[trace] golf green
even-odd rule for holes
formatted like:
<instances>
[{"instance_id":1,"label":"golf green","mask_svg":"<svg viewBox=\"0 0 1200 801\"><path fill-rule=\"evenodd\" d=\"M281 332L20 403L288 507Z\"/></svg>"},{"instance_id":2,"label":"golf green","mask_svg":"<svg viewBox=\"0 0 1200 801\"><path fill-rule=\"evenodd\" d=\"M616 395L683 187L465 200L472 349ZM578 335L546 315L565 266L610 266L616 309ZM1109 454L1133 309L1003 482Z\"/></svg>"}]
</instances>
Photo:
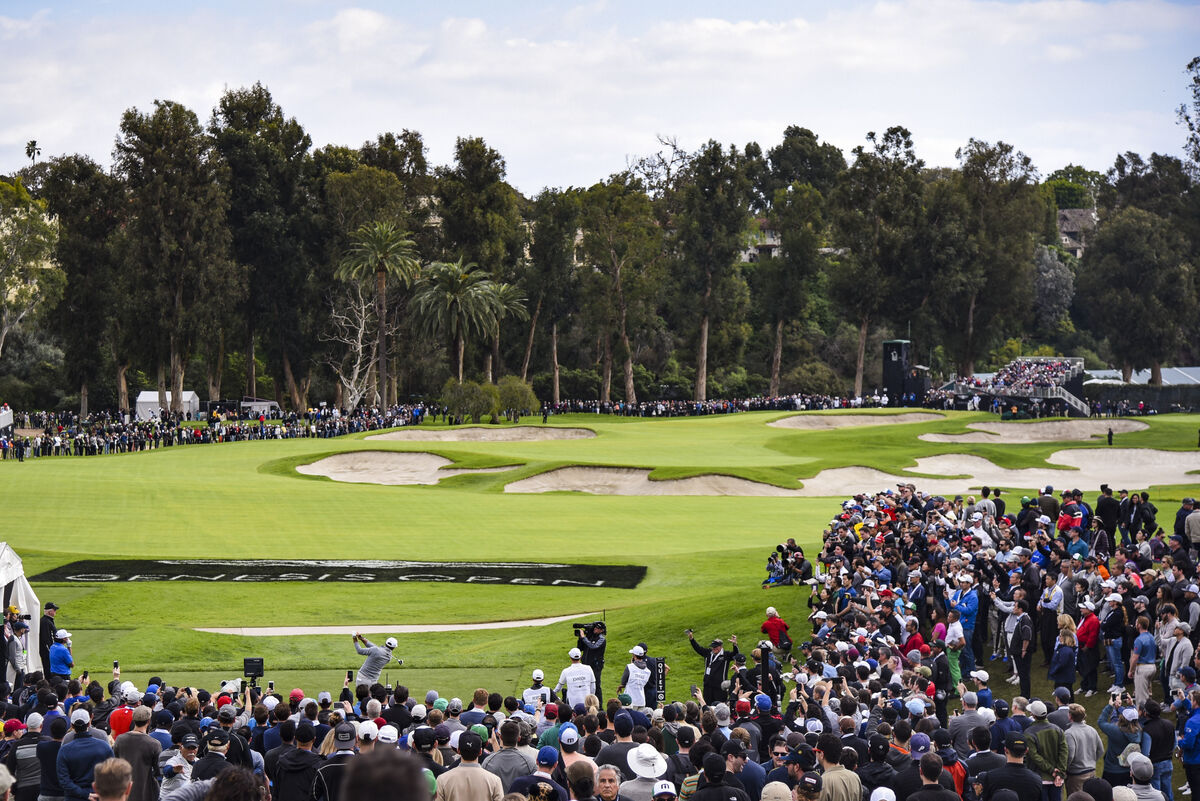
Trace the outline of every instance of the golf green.
<instances>
[{"instance_id":1,"label":"golf green","mask_svg":"<svg viewBox=\"0 0 1200 801\"><path fill-rule=\"evenodd\" d=\"M739 634L743 643L756 641L766 605L774 605L804 639L807 589L760 589L767 553L787 536L813 547L837 505L832 498L504 493L505 484L569 465L645 468L653 481L719 473L792 489L826 469L860 465L899 474L924 457L968 453L1010 469L1035 468L1068 485L1070 472L1045 461L1056 450L1105 447L1103 440L1015 444L926 442L922 433L959 434L992 415L955 413L927 422L821 430L768 427L788 414L776 412L666 419L633 419L581 414L555 417L553 427L588 427L595 438L512 442L415 442L346 437L201 445L114 456L45 458L0 464L6 537L32 576L82 560L396 560L644 566L645 575L635 588L428 581L34 581L39 597L61 605L60 624L72 631L77 664L100 675L118 658L125 675L142 684L150 674L201 685L240 674L242 656L264 656L268 679L313 691L339 687L346 669L360 664L346 635L252 637L196 632L197 627L343 626L479 623L600 612L608 622L610 644L603 688L612 692L628 649L641 640L673 666L667 693L681 698L701 666L681 632L691 626L701 638ZM391 681L461 695L481 685L507 693L521 686L535 666L556 678L574 641L567 621L550 626L398 635L404 666L390 672ZM330 455L358 451L437 453L464 468L512 468L449 478L432 487L341 483L295 471ZM1119 447L1192 451L1200 416L1147 417L1148 429L1119 436ZM1200 487L1197 482L1151 488L1160 509ZM845 495L883 487L845 486Z\"/></svg>"}]
</instances>

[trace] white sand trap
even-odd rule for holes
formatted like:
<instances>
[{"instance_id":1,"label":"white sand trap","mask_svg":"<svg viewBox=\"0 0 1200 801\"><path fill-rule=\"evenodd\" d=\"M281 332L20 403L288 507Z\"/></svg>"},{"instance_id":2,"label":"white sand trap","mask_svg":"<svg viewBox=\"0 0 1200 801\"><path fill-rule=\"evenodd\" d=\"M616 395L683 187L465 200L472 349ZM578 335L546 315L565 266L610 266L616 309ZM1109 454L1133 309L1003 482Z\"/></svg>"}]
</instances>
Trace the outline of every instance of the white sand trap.
<instances>
[{"instance_id":1,"label":"white sand trap","mask_svg":"<svg viewBox=\"0 0 1200 801\"><path fill-rule=\"evenodd\" d=\"M1037 443L1067 441L1084 441L1097 437L1105 437L1110 427L1115 434L1135 432L1149 428L1146 423L1132 420L1115 419L1111 420L1062 420L1038 422L990 422L970 423L967 427L981 433L947 434L930 433L919 435L919 439L930 442L949 443Z\"/></svg>"},{"instance_id":2,"label":"white sand trap","mask_svg":"<svg viewBox=\"0 0 1200 801\"><path fill-rule=\"evenodd\" d=\"M851 427L887 425L941 421L946 419L943 415L931 413L921 413L886 414L840 414L806 413L788 417L769 423L770 427L810 430L824 430Z\"/></svg>"},{"instance_id":3,"label":"white sand trap","mask_svg":"<svg viewBox=\"0 0 1200 801\"><path fill-rule=\"evenodd\" d=\"M196 628L192 630L202 632L257 637L268 636L351 635L356 632L366 635L376 635L469 631L484 629L503 629L529 627L542 627L583 617L596 618L600 613L590 612L565 616L465 624L421 624L346 626L278 627L224 628Z\"/></svg>"},{"instance_id":4,"label":"white sand trap","mask_svg":"<svg viewBox=\"0 0 1200 801\"><path fill-rule=\"evenodd\" d=\"M499 427L486 427L472 426L447 429L423 429L419 427L369 436L364 439L371 440L396 441L456 441L479 442L523 442L553 440L570 440L595 438L595 432L582 428L539 427L531 426Z\"/></svg>"},{"instance_id":5,"label":"white sand trap","mask_svg":"<svg viewBox=\"0 0 1200 801\"><path fill-rule=\"evenodd\" d=\"M304 474L325 476L339 482L390 485L435 485L442 479L457 475L467 474L501 472L514 469L510 467L471 469L441 469L453 462L435 454L416 452L396 452L363 451L338 454L321 459L314 463L297 466L297 471Z\"/></svg>"},{"instance_id":6,"label":"white sand trap","mask_svg":"<svg viewBox=\"0 0 1200 801\"><path fill-rule=\"evenodd\" d=\"M920 458L910 471L938 476L966 475L970 478L904 478L872 468L852 467L824 470L814 477L803 480L804 488L798 493L805 496L841 496L857 492L894 487L897 481L910 481L923 491L939 494L965 493L984 485L1018 488L1039 488L1048 484L1060 489L1077 487L1092 493L1104 482L1116 487L1144 488L1153 485L1200 484L1200 477L1192 472L1200 470L1200 452L1174 452L1145 449L1104 448L1059 450L1051 454L1047 461L1053 464L1076 469L1054 470L1035 468L1012 470L1001 468L988 460L971 455L953 454Z\"/></svg>"},{"instance_id":7,"label":"white sand trap","mask_svg":"<svg viewBox=\"0 0 1200 801\"><path fill-rule=\"evenodd\" d=\"M783 497L799 495L799 490L790 490L759 482L723 475L707 475L678 479L651 481L649 475L651 471L643 469L615 467L591 467L575 466L556 469L508 484L505 488L506 493L541 493L557 491L572 491L600 495L752 496Z\"/></svg>"}]
</instances>

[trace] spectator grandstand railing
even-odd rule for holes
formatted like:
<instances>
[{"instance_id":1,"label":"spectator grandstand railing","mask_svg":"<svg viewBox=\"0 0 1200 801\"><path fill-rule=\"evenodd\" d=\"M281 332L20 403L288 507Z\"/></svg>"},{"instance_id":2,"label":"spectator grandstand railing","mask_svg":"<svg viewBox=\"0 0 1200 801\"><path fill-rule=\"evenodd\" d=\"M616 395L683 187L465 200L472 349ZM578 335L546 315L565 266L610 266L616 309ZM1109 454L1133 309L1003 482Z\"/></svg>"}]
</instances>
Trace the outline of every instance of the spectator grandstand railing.
<instances>
[{"instance_id":1,"label":"spectator grandstand railing","mask_svg":"<svg viewBox=\"0 0 1200 801\"><path fill-rule=\"evenodd\" d=\"M1022 357L1012 361L999 370L987 381L973 378L954 382L956 394L984 394L999 397L1017 397L1061 400L1077 412L1086 416L1090 412L1087 404L1064 388L1065 384L1084 373L1084 359L1080 357Z\"/></svg>"}]
</instances>

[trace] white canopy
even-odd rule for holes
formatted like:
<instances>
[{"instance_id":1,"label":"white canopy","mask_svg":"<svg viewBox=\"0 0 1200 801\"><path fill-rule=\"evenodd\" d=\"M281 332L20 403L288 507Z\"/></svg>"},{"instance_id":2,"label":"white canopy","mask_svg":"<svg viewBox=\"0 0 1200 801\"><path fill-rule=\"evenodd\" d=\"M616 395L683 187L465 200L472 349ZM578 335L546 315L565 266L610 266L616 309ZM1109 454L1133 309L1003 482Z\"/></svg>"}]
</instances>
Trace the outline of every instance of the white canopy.
<instances>
[{"instance_id":1,"label":"white canopy","mask_svg":"<svg viewBox=\"0 0 1200 801\"><path fill-rule=\"evenodd\" d=\"M148 420L158 418L160 410L159 396L157 390L147 390L139 393L136 399L136 407L135 412L137 420ZM200 401L196 392L184 390L181 395L182 411L186 414L190 413L192 419L198 419L200 408ZM166 391L167 410L172 406L172 391Z\"/></svg>"},{"instance_id":2,"label":"white canopy","mask_svg":"<svg viewBox=\"0 0 1200 801\"><path fill-rule=\"evenodd\" d=\"M16 606L22 614L30 614L30 626L25 644L27 656L27 673L41 669L39 650L40 620L41 608L40 603L25 575L22 561L6 542L0 542L0 583L3 587L3 598L4 606ZM10 682L14 679L10 666L6 666L6 677Z\"/></svg>"}]
</instances>

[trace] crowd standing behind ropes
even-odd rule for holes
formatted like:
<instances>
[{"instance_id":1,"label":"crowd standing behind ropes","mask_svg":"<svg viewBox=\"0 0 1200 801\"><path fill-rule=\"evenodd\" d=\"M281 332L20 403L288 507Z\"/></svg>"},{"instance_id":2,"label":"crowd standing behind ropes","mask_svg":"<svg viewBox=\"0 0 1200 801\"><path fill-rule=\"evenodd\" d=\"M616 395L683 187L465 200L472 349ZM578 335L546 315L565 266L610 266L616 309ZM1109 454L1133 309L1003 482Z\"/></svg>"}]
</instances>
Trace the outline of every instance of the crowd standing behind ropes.
<instances>
[{"instance_id":1,"label":"crowd standing behind ropes","mask_svg":"<svg viewBox=\"0 0 1200 801\"><path fill-rule=\"evenodd\" d=\"M5 685L0 784L22 799L105 799L110 778L133 799L314 801L348 799L501 799L645 801L1169 801L1200 783L1200 688L1196 683L1200 590L1195 583L1200 510L1190 497L1175 511L1158 509L1147 494L1101 487L1098 496L1050 487L1019 500L985 487L975 496L935 497L905 482L880 492L855 494L836 510L812 559L791 539L771 552L764 588L809 586L809 625L789 624L776 599L743 651L736 634L685 632L695 656L674 672L696 677L687 701L660 702L655 677L667 668L651 643L621 643L601 624L583 625L560 661L532 671L527 688L509 695L480 687L467 700L380 683L386 669L398 670L397 641L353 637L362 668L325 692L277 691L232 679L210 690L172 685L169 676L152 676L140 687L116 669L104 684L80 673L57 605L49 603L39 624L52 644L43 659L50 673L23 672L29 658L20 646L30 623L10 607L4 631L14 688ZM619 678L602 670L605 650L623 654ZM1108 700L1094 721L1080 701L1099 693ZM1035 674L1052 689L1044 699L1031 694ZM1172 787L1175 763L1181 764L1189 785Z\"/></svg>"}]
</instances>

